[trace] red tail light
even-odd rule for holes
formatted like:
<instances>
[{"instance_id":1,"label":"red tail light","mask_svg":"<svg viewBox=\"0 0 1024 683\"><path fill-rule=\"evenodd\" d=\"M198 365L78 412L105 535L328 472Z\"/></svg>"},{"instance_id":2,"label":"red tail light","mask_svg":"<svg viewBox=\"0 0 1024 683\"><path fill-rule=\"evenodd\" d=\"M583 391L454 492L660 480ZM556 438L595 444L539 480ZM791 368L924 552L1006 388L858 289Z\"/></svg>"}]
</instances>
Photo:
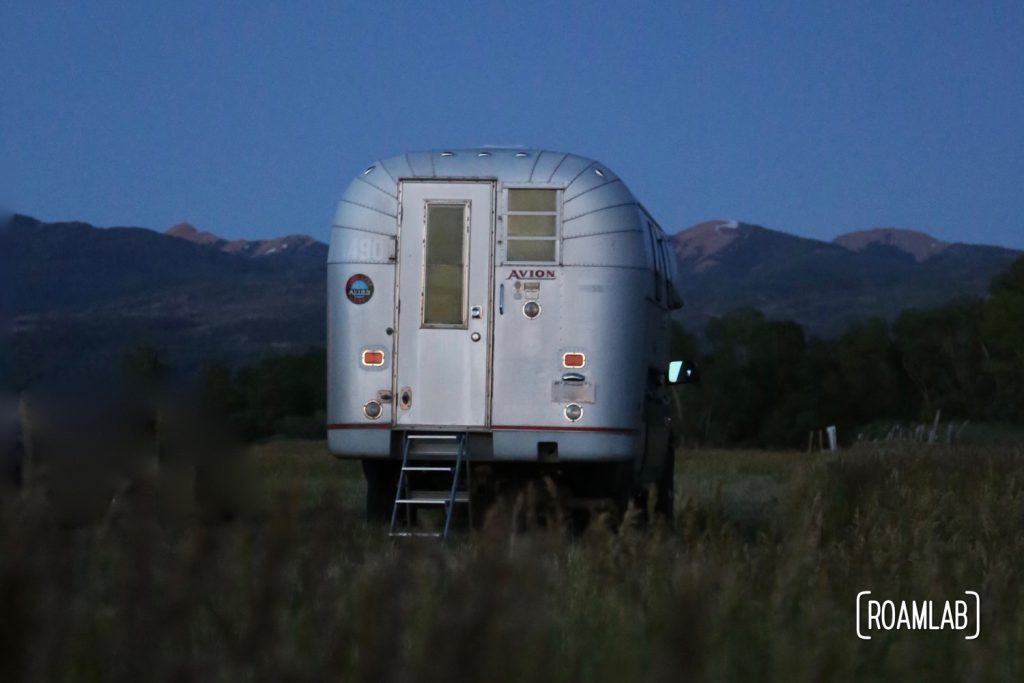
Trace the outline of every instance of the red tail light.
<instances>
[{"instance_id":1,"label":"red tail light","mask_svg":"<svg viewBox=\"0 0 1024 683\"><path fill-rule=\"evenodd\" d=\"M369 366L378 367L384 364L385 355L383 351L375 350L366 350L362 352L362 364L365 366Z\"/></svg>"},{"instance_id":2,"label":"red tail light","mask_svg":"<svg viewBox=\"0 0 1024 683\"><path fill-rule=\"evenodd\" d=\"M567 368L581 368L585 366L586 362L585 354L577 352L563 353L563 366Z\"/></svg>"}]
</instances>

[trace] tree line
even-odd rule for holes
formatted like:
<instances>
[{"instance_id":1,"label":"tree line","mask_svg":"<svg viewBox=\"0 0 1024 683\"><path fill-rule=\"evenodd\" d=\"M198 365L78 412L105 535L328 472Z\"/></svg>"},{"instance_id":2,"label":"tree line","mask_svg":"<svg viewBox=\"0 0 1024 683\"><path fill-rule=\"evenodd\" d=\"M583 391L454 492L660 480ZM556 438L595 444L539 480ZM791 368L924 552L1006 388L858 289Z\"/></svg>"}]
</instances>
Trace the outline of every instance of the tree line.
<instances>
[{"instance_id":1,"label":"tree line","mask_svg":"<svg viewBox=\"0 0 1024 683\"><path fill-rule=\"evenodd\" d=\"M675 330L674 351L682 357L697 359L703 383L675 388L683 436L707 446L795 447L806 443L809 431L835 424L848 439L866 426L883 421L930 421L939 410L944 420L953 419L1024 424L1024 261L1023 257L993 280L987 298L962 298L928 310L905 310L892 325L879 318L855 322L838 340L810 339L797 322L769 320L756 309L740 309L708 322L703 344L682 329Z\"/></svg>"},{"instance_id":2,"label":"tree line","mask_svg":"<svg viewBox=\"0 0 1024 683\"><path fill-rule=\"evenodd\" d=\"M219 361L208 363L201 369L199 378L202 398L208 409L228 421L239 437L251 441L276 436L303 438L323 438L326 421L326 352L321 346L301 354L272 357L234 371Z\"/></svg>"}]
</instances>

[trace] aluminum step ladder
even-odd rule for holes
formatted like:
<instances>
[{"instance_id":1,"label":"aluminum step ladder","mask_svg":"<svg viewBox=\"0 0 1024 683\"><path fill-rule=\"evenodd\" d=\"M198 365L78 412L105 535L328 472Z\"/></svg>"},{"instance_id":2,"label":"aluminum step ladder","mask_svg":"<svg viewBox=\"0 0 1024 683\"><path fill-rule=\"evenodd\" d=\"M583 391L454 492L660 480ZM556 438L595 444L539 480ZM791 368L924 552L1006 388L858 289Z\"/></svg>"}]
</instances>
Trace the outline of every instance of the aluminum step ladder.
<instances>
[{"instance_id":1,"label":"aluminum step ladder","mask_svg":"<svg viewBox=\"0 0 1024 683\"><path fill-rule=\"evenodd\" d=\"M456 504L470 505L468 433L424 434L407 433L404 440L402 462L391 519L389 535L398 537L423 536L447 539ZM444 506L444 523L442 531L434 532L415 531L412 526L412 512L416 507ZM436 487L429 489L415 488L409 479L432 478ZM437 489L437 479L450 475L450 485L444 488ZM400 509L404 510L405 524L404 529L400 524ZM452 463L437 462L437 457L454 459ZM431 458L428 465L422 463L422 458Z\"/></svg>"}]
</instances>

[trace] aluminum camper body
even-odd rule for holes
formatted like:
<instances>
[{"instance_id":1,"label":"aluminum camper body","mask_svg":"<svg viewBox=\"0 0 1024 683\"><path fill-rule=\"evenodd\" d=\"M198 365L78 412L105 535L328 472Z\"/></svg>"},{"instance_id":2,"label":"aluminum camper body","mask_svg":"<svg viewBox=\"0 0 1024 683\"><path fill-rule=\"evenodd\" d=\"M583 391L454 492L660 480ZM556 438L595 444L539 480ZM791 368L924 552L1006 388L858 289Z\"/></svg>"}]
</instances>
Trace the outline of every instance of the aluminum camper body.
<instances>
[{"instance_id":1,"label":"aluminum camper body","mask_svg":"<svg viewBox=\"0 0 1024 683\"><path fill-rule=\"evenodd\" d=\"M328 444L334 456L367 460L401 458L402 435L415 432L469 432L474 462L600 462L641 460L667 440L668 418L656 385L669 360L670 312L681 304L675 253L665 234L617 175L602 163L576 155L543 150L483 148L406 154L373 162L352 181L339 203L332 230L328 262Z\"/></svg>"}]
</instances>

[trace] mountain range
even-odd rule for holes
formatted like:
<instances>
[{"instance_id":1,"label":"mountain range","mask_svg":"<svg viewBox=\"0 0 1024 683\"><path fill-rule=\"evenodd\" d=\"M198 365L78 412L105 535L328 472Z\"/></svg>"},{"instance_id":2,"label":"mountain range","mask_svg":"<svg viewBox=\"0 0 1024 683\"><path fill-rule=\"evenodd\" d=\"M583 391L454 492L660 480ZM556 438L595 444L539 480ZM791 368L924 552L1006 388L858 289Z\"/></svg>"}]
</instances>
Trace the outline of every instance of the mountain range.
<instances>
[{"instance_id":1,"label":"mountain range","mask_svg":"<svg viewBox=\"0 0 1024 683\"><path fill-rule=\"evenodd\" d=\"M945 242L918 231L884 228L848 233L827 243L741 222L716 220L699 224L673 235L673 241L684 267L686 304L680 317L690 330L701 331L708 320L741 306L757 307L770 318L798 320L813 336L832 337L841 334L852 322L872 315L892 320L904 309L936 306L958 296L979 296L986 293L992 277L1006 269L1022 252L1000 247Z\"/></svg>"},{"instance_id":2,"label":"mountain range","mask_svg":"<svg viewBox=\"0 0 1024 683\"><path fill-rule=\"evenodd\" d=\"M104 369L118 366L124 349L151 343L176 366L191 369L212 358L237 366L262 356L302 351L325 342L325 267L328 246L306 236L298 235L263 241L227 241L180 224L165 233L135 227L98 228L82 223L46 223L17 214L9 219L0 236L0 253L4 253L2 307L13 329L12 342L0 360L19 386L42 377L96 376Z\"/></svg>"},{"instance_id":3,"label":"mountain range","mask_svg":"<svg viewBox=\"0 0 1024 683\"><path fill-rule=\"evenodd\" d=\"M325 343L325 265L328 246L304 234L265 240L227 240L183 222L163 232L131 227L99 228L76 222L48 223L17 214L5 220L0 235L2 310L13 333L0 359L0 371L19 386L41 377L96 374L97 369L115 367L125 348L152 343L179 368L194 368L210 358L237 366L263 356L297 352ZM679 317L689 330L700 333L709 319L741 306L755 306L773 318L798 320L813 335L824 337L839 335L851 321L874 315L892 319L904 308L934 306L960 295L984 295L993 276L1006 269L1022 252L1004 248L943 242L920 232L887 228L845 234L828 243L736 221L714 221L697 224L671 237L684 269L686 304Z\"/></svg>"}]
</instances>

